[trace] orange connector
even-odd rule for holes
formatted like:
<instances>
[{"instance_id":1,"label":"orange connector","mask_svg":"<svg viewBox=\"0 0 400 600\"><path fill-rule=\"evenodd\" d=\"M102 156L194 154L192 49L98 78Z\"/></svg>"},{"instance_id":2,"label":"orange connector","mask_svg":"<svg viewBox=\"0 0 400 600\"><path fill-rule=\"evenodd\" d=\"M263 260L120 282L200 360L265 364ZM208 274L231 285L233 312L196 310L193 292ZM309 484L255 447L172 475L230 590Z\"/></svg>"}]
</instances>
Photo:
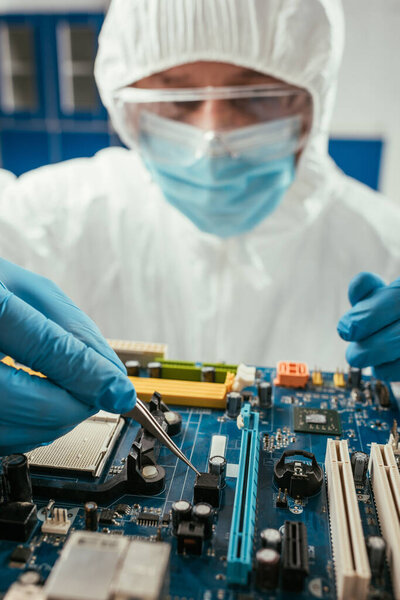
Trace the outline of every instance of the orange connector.
<instances>
[{"instance_id":1,"label":"orange connector","mask_svg":"<svg viewBox=\"0 0 400 600\"><path fill-rule=\"evenodd\" d=\"M308 366L304 363L290 362L282 361L277 364L277 375L273 382L275 386L304 388L307 384L309 377L309 373Z\"/></svg>"}]
</instances>

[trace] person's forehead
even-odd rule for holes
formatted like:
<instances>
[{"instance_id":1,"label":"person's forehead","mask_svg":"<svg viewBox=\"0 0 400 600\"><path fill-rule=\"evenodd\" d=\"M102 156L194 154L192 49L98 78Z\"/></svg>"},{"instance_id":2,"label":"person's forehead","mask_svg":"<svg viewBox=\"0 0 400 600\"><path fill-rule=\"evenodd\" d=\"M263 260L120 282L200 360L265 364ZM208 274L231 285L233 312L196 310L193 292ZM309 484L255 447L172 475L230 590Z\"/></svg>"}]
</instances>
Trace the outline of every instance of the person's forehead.
<instances>
[{"instance_id":1,"label":"person's forehead","mask_svg":"<svg viewBox=\"0 0 400 600\"><path fill-rule=\"evenodd\" d=\"M266 74L261 73L251 69L228 63L204 61L191 62L164 70L142 79L134 84L137 87L191 87L240 85L277 83L282 84L286 83L280 80Z\"/></svg>"}]
</instances>

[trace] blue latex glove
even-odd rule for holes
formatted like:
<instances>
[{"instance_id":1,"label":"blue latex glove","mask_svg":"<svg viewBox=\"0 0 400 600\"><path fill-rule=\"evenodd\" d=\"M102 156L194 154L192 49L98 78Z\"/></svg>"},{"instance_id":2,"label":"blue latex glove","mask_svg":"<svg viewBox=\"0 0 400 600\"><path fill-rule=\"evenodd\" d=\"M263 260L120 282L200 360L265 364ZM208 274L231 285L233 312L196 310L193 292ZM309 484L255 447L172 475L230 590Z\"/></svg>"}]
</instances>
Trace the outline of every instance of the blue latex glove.
<instances>
[{"instance_id":1,"label":"blue latex glove","mask_svg":"<svg viewBox=\"0 0 400 600\"><path fill-rule=\"evenodd\" d=\"M125 368L92 321L51 281L19 267L0 258L0 352L45 375L48 379L40 378L0 363L0 455L29 450L44 442L49 442L66 433L77 424L101 409L121 414L132 409L136 401L136 393L126 374Z\"/></svg>"},{"instance_id":2,"label":"blue latex glove","mask_svg":"<svg viewBox=\"0 0 400 600\"><path fill-rule=\"evenodd\" d=\"M400 278L388 285L377 275L366 272L361 272L351 282L349 288L349 300L353 307L340 319L337 330L340 336L345 340L350 342L346 352L346 357L350 365L361 368L370 366L374 367L374 373L377 378L389 381L400 381Z\"/></svg>"}]
</instances>

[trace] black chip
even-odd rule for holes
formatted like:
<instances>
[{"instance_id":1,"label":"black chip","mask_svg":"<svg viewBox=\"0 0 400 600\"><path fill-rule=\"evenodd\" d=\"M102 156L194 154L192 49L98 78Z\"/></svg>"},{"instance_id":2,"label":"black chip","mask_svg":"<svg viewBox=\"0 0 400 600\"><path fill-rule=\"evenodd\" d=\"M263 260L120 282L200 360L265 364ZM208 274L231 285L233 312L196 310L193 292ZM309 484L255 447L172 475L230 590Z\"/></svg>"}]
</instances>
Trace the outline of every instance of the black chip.
<instances>
[{"instance_id":1,"label":"black chip","mask_svg":"<svg viewBox=\"0 0 400 600\"><path fill-rule=\"evenodd\" d=\"M23 564L27 563L31 555L31 549L28 547L26 547L19 545L13 551L10 556L10 562L13 563L18 563Z\"/></svg>"},{"instance_id":2,"label":"black chip","mask_svg":"<svg viewBox=\"0 0 400 600\"><path fill-rule=\"evenodd\" d=\"M100 513L99 519L99 523L108 525L113 524L113 523L115 516L115 511L111 509L102 509Z\"/></svg>"},{"instance_id":3,"label":"black chip","mask_svg":"<svg viewBox=\"0 0 400 600\"><path fill-rule=\"evenodd\" d=\"M156 514L151 513L142 511L143 512L140 512L137 518L137 523L142 526L151 526L158 527L159 523L159 516Z\"/></svg>"},{"instance_id":4,"label":"black chip","mask_svg":"<svg viewBox=\"0 0 400 600\"><path fill-rule=\"evenodd\" d=\"M294 409L294 431L299 432L320 434L327 435L341 435L342 431L339 413L336 410L302 407L295 406Z\"/></svg>"},{"instance_id":5,"label":"black chip","mask_svg":"<svg viewBox=\"0 0 400 600\"><path fill-rule=\"evenodd\" d=\"M130 506L127 504L117 504L114 511L121 515L128 515L130 512Z\"/></svg>"}]
</instances>

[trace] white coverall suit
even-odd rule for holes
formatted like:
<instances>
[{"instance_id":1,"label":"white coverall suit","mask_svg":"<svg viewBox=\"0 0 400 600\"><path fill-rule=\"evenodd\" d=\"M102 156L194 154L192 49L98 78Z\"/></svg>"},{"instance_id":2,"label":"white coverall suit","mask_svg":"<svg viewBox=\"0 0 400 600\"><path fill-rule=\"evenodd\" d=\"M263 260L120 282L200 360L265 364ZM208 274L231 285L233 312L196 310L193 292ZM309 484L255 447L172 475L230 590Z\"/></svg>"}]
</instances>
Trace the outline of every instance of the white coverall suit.
<instances>
[{"instance_id":1,"label":"white coverall suit","mask_svg":"<svg viewBox=\"0 0 400 600\"><path fill-rule=\"evenodd\" d=\"M238 362L273 366L277 360L299 360L328 370L345 365L345 344L336 333L337 320L348 309L347 290L350 279L361 270L374 271L389 281L400 275L400 211L392 202L342 174L327 155L328 132L343 41L343 20L339 1L325 0L173 0L113 0L101 34L95 73L100 92L118 132L124 137L122 122L111 95L117 88L178 64L203 60L226 62L253 69L307 89L313 97L314 114L311 134L297 167L296 178L277 210L249 232L226 240L200 231L192 222L166 201L135 149L107 148L95 156L44 167L13 180L6 178L0 188L0 253L3 257L55 280L97 323L106 337L167 342L171 359Z\"/></svg>"}]
</instances>

